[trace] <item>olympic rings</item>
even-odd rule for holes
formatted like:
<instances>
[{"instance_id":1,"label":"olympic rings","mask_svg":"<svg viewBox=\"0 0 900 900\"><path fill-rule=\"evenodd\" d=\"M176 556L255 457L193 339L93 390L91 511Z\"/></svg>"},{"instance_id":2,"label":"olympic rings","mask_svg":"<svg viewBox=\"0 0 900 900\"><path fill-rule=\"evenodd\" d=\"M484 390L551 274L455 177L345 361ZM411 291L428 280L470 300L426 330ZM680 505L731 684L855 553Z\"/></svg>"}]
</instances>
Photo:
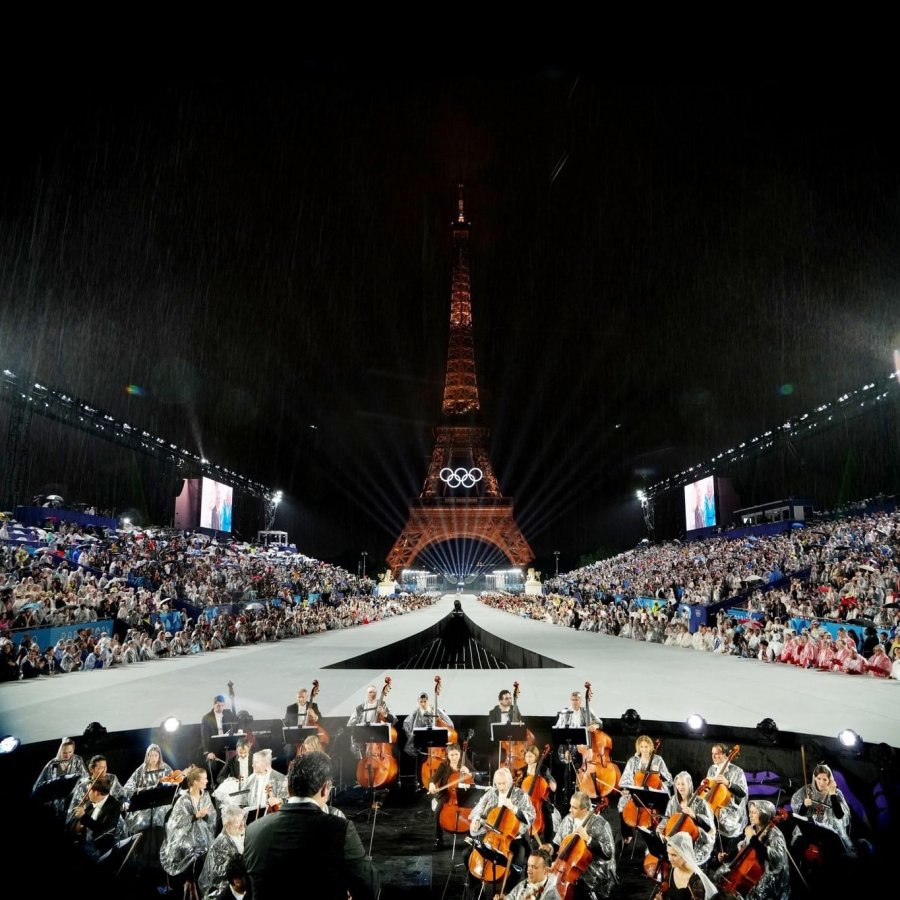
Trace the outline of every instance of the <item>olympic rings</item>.
<instances>
[{"instance_id":1,"label":"olympic rings","mask_svg":"<svg viewBox=\"0 0 900 900\"><path fill-rule=\"evenodd\" d=\"M451 488L461 487L471 488L483 479L483 474L482 470L476 467L469 470L461 467L455 470L445 467L439 472L439 478Z\"/></svg>"}]
</instances>

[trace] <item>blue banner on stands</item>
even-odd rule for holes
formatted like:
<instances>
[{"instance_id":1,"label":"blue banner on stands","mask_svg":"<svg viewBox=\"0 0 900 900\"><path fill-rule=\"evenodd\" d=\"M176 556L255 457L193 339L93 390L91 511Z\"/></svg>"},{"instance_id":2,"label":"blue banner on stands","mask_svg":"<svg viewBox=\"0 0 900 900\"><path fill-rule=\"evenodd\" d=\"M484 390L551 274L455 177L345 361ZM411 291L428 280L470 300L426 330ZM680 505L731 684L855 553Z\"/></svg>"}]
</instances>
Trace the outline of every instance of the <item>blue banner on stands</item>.
<instances>
[{"instance_id":1,"label":"blue banner on stands","mask_svg":"<svg viewBox=\"0 0 900 900\"><path fill-rule=\"evenodd\" d=\"M113 620L99 620L94 622L82 623L75 623L63 626L44 626L36 628L19 629L14 630L9 634L14 642L19 643L26 634L30 636L42 651L53 646L60 640L75 639L78 630L89 628L96 637L103 633L111 635L113 627Z\"/></svg>"}]
</instances>

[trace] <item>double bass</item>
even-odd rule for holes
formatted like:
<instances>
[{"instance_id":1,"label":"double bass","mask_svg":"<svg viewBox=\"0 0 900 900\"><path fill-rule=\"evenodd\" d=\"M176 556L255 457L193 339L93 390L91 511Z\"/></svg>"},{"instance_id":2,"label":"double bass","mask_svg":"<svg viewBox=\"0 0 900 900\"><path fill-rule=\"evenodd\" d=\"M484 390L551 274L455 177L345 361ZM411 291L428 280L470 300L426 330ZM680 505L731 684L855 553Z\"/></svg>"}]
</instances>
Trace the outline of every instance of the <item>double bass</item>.
<instances>
[{"instance_id":1,"label":"double bass","mask_svg":"<svg viewBox=\"0 0 900 900\"><path fill-rule=\"evenodd\" d=\"M393 745L397 739L396 729L391 724L390 731L390 742L374 743L367 743L362 757L358 762L356 772L357 781L364 788L379 788L388 786L396 780L399 770L398 762L393 753ZM391 688L391 678L387 675L378 702L378 722L386 722L383 711L386 698Z\"/></svg>"},{"instance_id":2,"label":"double bass","mask_svg":"<svg viewBox=\"0 0 900 900\"><path fill-rule=\"evenodd\" d=\"M422 786L427 786L442 762L448 756L445 747L429 747L427 758L423 763L420 773ZM457 733L450 724L439 716L438 709L438 700L442 687L441 676L435 674L434 701L434 727L448 729L448 743L456 743L458 739Z\"/></svg>"},{"instance_id":3,"label":"double bass","mask_svg":"<svg viewBox=\"0 0 900 900\"><path fill-rule=\"evenodd\" d=\"M319 693L320 687L318 680L312 680L312 686L306 706L306 712L302 723L303 727L310 727L309 717L311 711L310 707ZM314 724L317 730L319 741L323 748L329 745L330 738L328 733L321 724L318 718Z\"/></svg>"},{"instance_id":4,"label":"double bass","mask_svg":"<svg viewBox=\"0 0 900 900\"><path fill-rule=\"evenodd\" d=\"M499 741L505 764L511 771L522 768L525 764L524 754L527 747L534 744L535 738L532 732L526 728L525 741ZM522 720L518 709L517 702L520 692L520 686L518 681L513 681L512 704L509 722L521 724Z\"/></svg>"},{"instance_id":5,"label":"double bass","mask_svg":"<svg viewBox=\"0 0 900 900\"><path fill-rule=\"evenodd\" d=\"M582 766L578 779L578 788L592 798L605 797L618 787L621 775L620 768L611 760L612 741L608 734L599 729L589 733L590 746L585 745L577 747L582 756ZM591 718L589 702L592 698L592 687L590 682L585 682L585 707L589 722Z\"/></svg>"}]
</instances>

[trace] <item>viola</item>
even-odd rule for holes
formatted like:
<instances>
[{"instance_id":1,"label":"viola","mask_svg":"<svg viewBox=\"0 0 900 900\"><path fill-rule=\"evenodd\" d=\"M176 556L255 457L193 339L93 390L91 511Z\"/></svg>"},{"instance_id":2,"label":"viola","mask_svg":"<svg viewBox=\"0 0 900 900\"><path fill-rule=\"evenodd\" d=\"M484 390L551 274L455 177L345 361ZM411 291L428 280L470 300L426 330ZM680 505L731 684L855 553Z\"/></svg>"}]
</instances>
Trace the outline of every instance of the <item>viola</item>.
<instances>
[{"instance_id":1,"label":"viola","mask_svg":"<svg viewBox=\"0 0 900 900\"><path fill-rule=\"evenodd\" d=\"M765 872L766 854L764 846L761 853L755 842L750 840L745 848L740 851L731 864L728 872L722 882L721 887L722 891L736 893L746 896L760 880ZM782 810L775 813L766 825L755 836L761 840L773 826L787 819L788 815L787 811Z\"/></svg>"},{"instance_id":2,"label":"viola","mask_svg":"<svg viewBox=\"0 0 900 900\"><path fill-rule=\"evenodd\" d=\"M374 743L366 744L364 755L358 762L356 773L357 781L365 788L378 788L390 785L396 780L399 772L398 762L394 756L392 744L396 742L396 729L392 726L390 730L390 742ZM380 722L386 721L383 711L386 698L391 688L391 678L387 675L378 703L378 718Z\"/></svg>"},{"instance_id":3,"label":"viola","mask_svg":"<svg viewBox=\"0 0 900 900\"><path fill-rule=\"evenodd\" d=\"M588 868L593 858L586 841L578 835L573 833L562 839L556 859L551 866L551 872L556 878L556 886L562 900L572 900L577 882ZM595 814L592 814L585 819L584 826L586 831Z\"/></svg>"}]
</instances>

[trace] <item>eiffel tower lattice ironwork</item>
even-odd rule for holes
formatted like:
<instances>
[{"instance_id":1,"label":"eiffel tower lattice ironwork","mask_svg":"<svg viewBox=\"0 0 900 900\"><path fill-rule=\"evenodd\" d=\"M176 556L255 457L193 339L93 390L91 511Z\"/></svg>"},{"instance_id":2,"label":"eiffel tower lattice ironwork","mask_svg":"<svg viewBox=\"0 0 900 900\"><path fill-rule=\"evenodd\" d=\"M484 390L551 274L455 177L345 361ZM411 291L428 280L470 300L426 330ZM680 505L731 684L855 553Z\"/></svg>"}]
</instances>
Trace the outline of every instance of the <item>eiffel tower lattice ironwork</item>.
<instances>
[{"instance_id":1,"label":"eiffel tower lattice ironwork","mask_svg":"<svg viewBox=\"0 0 900 900\"><path fill-rule=\"evenodd\" d=\"M455 539L482 541L497 548L513 565L525 567L533 558L532 551L514 518L512 498L503 496L487 452L489 429L480 423L480 407L475 367L469 260L469 224L465 215L462 189L460 185L457 217L452 225L453 253L449 345L442 408L442 422L436 429L434 447L421 495L411 501L408 520L387 558L395 574L408 567L429 547Z\"/></svg>"}]
</instances>

